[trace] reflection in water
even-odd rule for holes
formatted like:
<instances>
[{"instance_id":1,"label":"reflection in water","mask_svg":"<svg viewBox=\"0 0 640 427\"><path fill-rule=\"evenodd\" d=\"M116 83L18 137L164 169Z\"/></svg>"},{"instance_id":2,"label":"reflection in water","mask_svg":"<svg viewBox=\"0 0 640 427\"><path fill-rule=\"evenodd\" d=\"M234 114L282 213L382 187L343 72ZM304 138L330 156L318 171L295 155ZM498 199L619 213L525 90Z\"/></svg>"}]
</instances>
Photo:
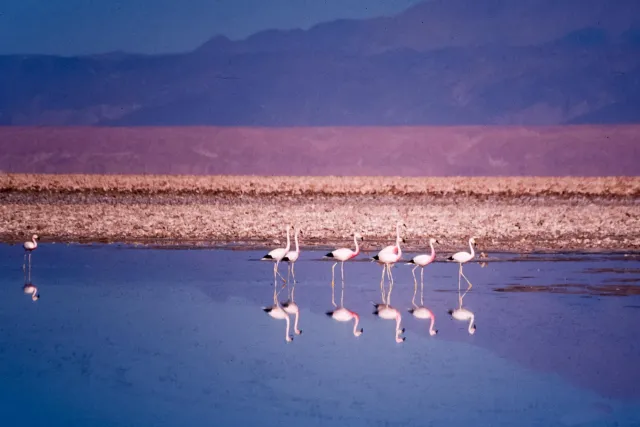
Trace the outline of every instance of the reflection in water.
<instances>
[{"instance_id":1,"label":"reflection in water","mask_svg":"<svg viewBox=\"0 0 640 427\"><path fill-rule=\"evenodd\" d=\"M280 291L276 292L277 288L277 280L274 280L273 305L268 307L263 307L263 310L275 319L284 320L286 321L286 325L285 338L286 342L290 342L294 339L290 334L290 319L289 315L280 304L278 301L278 297L280 292L285 286L281 287Z\"/></svg>"},{"instance_id":2,"label":"reflection in water","mask_svg":"<svg viewBox=\"0 0 640 427\"><path fill-rule=\"evenodd\" d=\"M363 329L358 330L358 327L360 319L359 315L357 313L347 309L344 306L344 279L342 282L341 292L340 307L335 302L335 287L332 280L331 287L332 297L331 295L332 305L336 308L332 311L326 312L326 315L330 316L335 320L342 322L346 322L354 320L353 333L357 338L363 333ZM357 241L356 246L357 248Z\"/></svg>"},{"instance_id":3,"label":"reflection in water","mask_svg":"<svg viewBox=\"0 0 640 427\"><path fill-rule=\"evenodd\" d=\"M31 294L31 297L33 301L37 301L40 297L38 293L38 289L36 286L29 282L28 282L24 284L23 290L25 294Z\"/></svg>"},{"instance_id":4,"label":"reflection in water","mask_svg":"<svg viewBox=\"0 0 640 427\"><path fill-rule=\"evenodd\" d=\"M406 337L400 337L401 334L405 332L404 328L400 329L401 319L401 314L399 310L395 308L388 304L374 304L375 309L373 314L383 319L396 321L395 336L395 340L397 343L401 343L405 341Z\"/></svg>"},{"instance_id":5,"label":"reflection in water","mask_svg":"<svg viewBox=\"0 0 640 427\"><path fill-rule=\"evenodd\" d=\"M475 316L473 312L463 307L463 300L469 291L469 288L461 297L460 292L459 288L458 293L459 308L447 311L452 317L454 319L462 321L469 321L468 330L469 334L473 335L476 330L476 325L474 324Z\"/></svg>"},{"instance_id":6,"label":"reflection in water","mask_svg":"<svg viewBox=\"0 0 640 427\"><path fill-rule=\"evenodd\" d=\"M295 315L294 327L294 331L296 335L302 334L302 330L298 328L299 317L300 313L298 305L295 302L295 288L297 283L293 275L293 285L290 292L288 283L289 281L289 276L288 276L286 285L287 289L288 299L284 302L281 305L287 313L291 315Z\"/></svg>"},{"instance_id":7,"label":"reflection in water","mask_svg":"<svg viewBox=\"0 0 640 427\"><path fill-rule=\"evenodd\" d=\"M24 273L24 283L23 290L25 294L30 294L33 301L37 301L40 297L38 292L38 288L32 283L31 278L31 263L29 262L28 270ZM34 239L38 237L34 236Z\"/></svg>"}]
</instances>

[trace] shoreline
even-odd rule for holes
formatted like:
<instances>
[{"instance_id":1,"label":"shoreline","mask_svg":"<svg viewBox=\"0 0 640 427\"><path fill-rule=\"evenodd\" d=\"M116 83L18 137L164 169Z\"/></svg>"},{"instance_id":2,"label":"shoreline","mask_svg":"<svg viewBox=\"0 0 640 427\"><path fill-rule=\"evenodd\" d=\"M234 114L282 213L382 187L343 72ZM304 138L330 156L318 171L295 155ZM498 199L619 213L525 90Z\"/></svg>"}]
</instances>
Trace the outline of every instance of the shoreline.
<instances>
[{"instance_id":1,"label":"shoreline","mask_svg":"<svg viewBox=\"0 0 640 427\"><path fill-rule=\"evenodd\" d=\"M284 247L286 224L302 227L301 247L324 249L353 246L353 232L360 232L365 238L363 251L373 252L395 241L395 226L398 221L405 223L403 251L426 252L430 236L442 242L436 250L441 253L465 250L469 237L476 236L478 252L529 253L591 251L635 252L640 250L640 178L627 177L591 178L494 178L301 177L226 177L62 175L0 175L0 241L24 242L32 233L40 234L44 242L119 243L182 247L218 247L257 249Z\"/></svg>"}]
</instances>

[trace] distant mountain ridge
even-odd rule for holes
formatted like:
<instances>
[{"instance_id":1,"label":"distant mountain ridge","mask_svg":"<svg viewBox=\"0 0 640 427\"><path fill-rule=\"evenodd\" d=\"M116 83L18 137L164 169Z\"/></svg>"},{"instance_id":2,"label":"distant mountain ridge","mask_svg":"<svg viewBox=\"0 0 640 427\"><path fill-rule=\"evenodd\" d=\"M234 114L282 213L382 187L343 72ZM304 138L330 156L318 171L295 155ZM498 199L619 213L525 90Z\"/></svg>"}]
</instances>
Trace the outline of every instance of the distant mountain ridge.
<instances>
[{"instance_id":1,"label":"distant mountain ridge","mask_svg":"<svg viewBox=\"0 0 640 427\"><path fill-rule=\"evenodd\" d=\"M625 0L436 0L419 4L396 16L361 20L342 20L320 24L308 30L267 30L237 42L218 35L192 52L183 54L150 56L121 53L75 57L0 55L0 125L27 125L179 126L194 125L289 127L293 126L504 125L552 125L574 123L640 123L640 2Z\"/></svg>"}]
</instances>

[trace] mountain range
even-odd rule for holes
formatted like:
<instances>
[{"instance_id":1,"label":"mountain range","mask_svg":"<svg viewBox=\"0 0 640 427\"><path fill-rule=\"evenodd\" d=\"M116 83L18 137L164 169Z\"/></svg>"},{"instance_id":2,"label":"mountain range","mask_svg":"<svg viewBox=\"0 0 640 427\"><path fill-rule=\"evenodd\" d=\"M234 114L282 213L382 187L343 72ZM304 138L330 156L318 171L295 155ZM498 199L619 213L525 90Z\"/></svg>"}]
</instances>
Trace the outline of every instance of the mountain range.
<instances>
[{"instance_id":1,"label":"mountain range","mask_svg":"<svg viewBox=\"0 0 640 427\"><path fill-rule=\"evenodd\" d=\"M235 42L218 35L191 52L168 55L143 55L120 52L74 57L31 55L0 56L0 125L179 126L196 125L290 127L313 126L514 125L640 123L640 3L636 0L433 0L419 4L395 16L361 20L341 20L321 24L307 30L267 30Z\"/></svg>"}]
</instances>

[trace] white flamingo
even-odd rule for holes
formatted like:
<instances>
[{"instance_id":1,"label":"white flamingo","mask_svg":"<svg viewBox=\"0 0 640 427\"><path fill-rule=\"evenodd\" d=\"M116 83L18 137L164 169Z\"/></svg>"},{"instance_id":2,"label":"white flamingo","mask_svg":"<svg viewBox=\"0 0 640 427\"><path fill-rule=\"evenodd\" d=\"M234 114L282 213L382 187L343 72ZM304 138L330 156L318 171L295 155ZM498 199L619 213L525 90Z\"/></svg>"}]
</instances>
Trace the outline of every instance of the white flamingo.
<instances>
[{"instance_id":1,"label":"white flamingo","mask_svg":"<svg viewBox=\"0 0 640 427\"><path fill-rule=\"evenodd\" d=\"M397 343L401 343L405 341L405 338L400 336L405 330L404 328L400 329L401 321L401 315L400 311L387 304L374 304L375 309L373 314L383 319L391 320L395 320L396 324L395 339Z\"/></svg>"},{"instance_id":2,"label":"white flamingo","mask_svg":"<svg viewBox=\"0 0 640 427\"><path fill-rule=\"evenodd\" d=\"M274 268L274 283L276 280L276 275L280 276L282 280L286 283L286 281L279 272L278 269L279 264L289 251L290 247L290 233L291 225L288 225L286 230L287 240L287 244L285 248L279 248L271 250L270 252L261 258L261 260L266 260L275 261Z\"/></svg>"},{"instance_id":3,"label":"white flamingo","mask_svg":"<svg viewBox=\"0 0 640 427\"><path fill-rule=\"evenodd\" d=\"M375 256L372 259L383 265L381 280L381 290L383 303L390 304L390 297L394 282L391 270L392 265L399 261L402 256L402 251L400 245L402 239L398 236L394 247L394 251L385 251L386 248L382 250ZM386 269L390 284L388 295L385 299L384 290L384 277L385 269Z\"/></svg>"},{"instance_id":4,"label":"white flamingo","mask_svg":"<svg viewBox=\"0 0 640 427\"><path fill-rule=\"evenodd\" d=\"M348 248L342 248L336 249L326 254L323 258L331 258L336 260L332 267L332 280L331 285L334 286L334 280L335 276L334 269L338 262L341 262L341 274L343 284L344 282L344 262L350 260L354 258L359 254L360 250L358 243L358 239L364 240L360 233L354 233L354 238L355 250Z\"/></svg>"},{"instance_id":5,"label":"white flamingo","mask_svg":"<svg viewBox=\"0 0 640 427\"><path fill-rule=\"evenodd\" d=\"M466 277L463 273L462 268L462 264L467 262L474 258L475 254L474 248L475 242L475 238L471 237L469 240L470 252L463 252L465 251L458 252L451 256L447 258L450 261L454 261L459 263L459 273L458 288L460 292L460 278L463 277L467 282L469 286L467 291L471 289L472 285L470 281Z\"/></svg>"},{"instance_id":6,"label":"white flamingo","mask_svg":"<svg viewBox=\"0 0 640 427\"><path fill-rule=\"evenodd\" d=\"M290 251L286 253L286 255L281 260L287 262L288 266L288 272L290 268L293 278L295 284L295 280L296 282L294 269L295 263L298 260L300 252L298 237L298 234L302 234L302 231L298 228L297 228L294 235L295 247L295 251Z\"/></svg>"},{"instance_id":7,"label":"white flamingo","mask_svg":"<svg viewBox=\"0 0 640 427\"><path fill-rule=\"evenodd\" d=\"M31 264L31 253L38 247L37 240L39 240L39 236L35 233L32 237L30 241L27 241L23 243L23 247L25 251L24 256L23 271L26 267L27 259L27 254L28 256L28 261L30 266Z\"/></svg>"}]
</instances>

